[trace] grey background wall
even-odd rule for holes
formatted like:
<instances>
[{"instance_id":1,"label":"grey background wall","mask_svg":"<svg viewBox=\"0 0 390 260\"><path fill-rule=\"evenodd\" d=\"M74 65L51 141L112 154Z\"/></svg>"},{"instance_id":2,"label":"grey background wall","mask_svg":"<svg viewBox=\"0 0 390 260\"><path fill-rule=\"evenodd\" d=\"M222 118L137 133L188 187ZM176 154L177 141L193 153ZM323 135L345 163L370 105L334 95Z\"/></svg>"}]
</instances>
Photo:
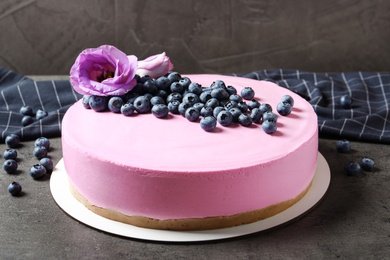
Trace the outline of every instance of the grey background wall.
<instances>
[{"instance_id":1,"label":"grey background wall","mask_svg":"<svg viewBox=\"0 0 390 260\"><path fill-rule=\"evenodd\" d=\"M299 0L290 1L274 0L169 0L164 1L152 0L0 0L0 65L28 75L51 74L68 74L70 68L79 52L86 48L107 44L115 45L126 53L135 55L142 59L150 55L166 51L174 63L177 70L183 73L216 73L249 72L254 70L270 68L288 68L312 71L390 71L390 0L331 0L321 1Z\"/></svg>"}]
</instances>

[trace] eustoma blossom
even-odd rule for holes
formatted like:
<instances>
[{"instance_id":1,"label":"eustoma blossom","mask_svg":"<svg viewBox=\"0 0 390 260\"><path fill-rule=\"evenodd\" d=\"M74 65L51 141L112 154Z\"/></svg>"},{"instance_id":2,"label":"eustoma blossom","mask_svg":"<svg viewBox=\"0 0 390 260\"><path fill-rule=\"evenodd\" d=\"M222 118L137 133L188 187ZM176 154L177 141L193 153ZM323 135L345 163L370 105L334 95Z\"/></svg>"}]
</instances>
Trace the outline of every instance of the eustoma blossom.
<instances>
[{"instance_id":1,"label":"eustoma blossom","mask_svg":"<svg viewBox=\"0 0 390 260\"><path fill-rule=\"evenodd\" d=\"M137 57L133 55L127 55L113 46L107 45L103 45L97 48L89 48L80 53L70 71L70 80L73 87L78 93L85 95L96 95L101 96L118 95L122 95L128 92L136 85L136 81L135 77L138 61Z\"/></svg>"},{"instance_id":2,"label":"eustoma blossom","mask_svg":"<svg viewBox=\"0 0 390 260\"><path fill-rule=\"evenodd\" d=\"M164 51L163 53L155 55L149 57L144 60L138 61L138 67L136 73L140 76L149 76L153 78L156 78L162 76L166 74L173 69L173 65L168 57Z\"/></svg>"}]
</instances>

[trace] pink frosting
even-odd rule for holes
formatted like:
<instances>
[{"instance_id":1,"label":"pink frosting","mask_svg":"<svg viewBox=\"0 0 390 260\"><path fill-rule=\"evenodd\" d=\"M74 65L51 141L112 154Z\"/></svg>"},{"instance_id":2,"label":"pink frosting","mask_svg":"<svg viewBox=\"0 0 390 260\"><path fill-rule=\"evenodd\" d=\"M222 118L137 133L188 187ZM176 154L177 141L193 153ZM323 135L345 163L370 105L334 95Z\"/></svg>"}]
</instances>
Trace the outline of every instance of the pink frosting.
<instances>
[{"instance_id":1,"label":"pink frosting","mask_svg":"<svg viewBox=\"0 0 390 260\"><path fill-rule=\"evenodd\" d=\"M113 209L128 215L140 215L160 219L187 218L200 218L214 216L227 216L264 207L296 197L307 187L313 178L317 162L318 148L317 117L309 103L294 93L269 82L217 75L186 75L193 81L208 87L215 80L220 79L240 90L248 86L255 90L257 99L262 103L268 103L275 109L282 96L289 93L295 101L292 113L288 117L278 116L278 131L272 135L268 135L261 129L261 125L224 127L219 125L216 131L211 133L203 131L198 123L192 123L179 115L170 115L165 119L157 119L151 113L129 117L109 112L99 113L83 108L81 101L74 104L67 112L63 120L62 137L64 162L70 181L83 196L96 206Z\"/></svg>"}]
</instances>

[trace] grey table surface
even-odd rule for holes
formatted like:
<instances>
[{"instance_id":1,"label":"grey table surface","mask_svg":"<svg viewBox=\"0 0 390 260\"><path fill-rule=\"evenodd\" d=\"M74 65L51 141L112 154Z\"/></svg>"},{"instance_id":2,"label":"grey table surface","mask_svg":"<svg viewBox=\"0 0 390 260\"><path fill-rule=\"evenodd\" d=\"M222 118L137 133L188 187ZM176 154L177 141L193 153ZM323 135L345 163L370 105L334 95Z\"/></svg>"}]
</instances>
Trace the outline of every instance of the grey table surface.
<instances>
[{"instance_id":1,"label":"grey table surface","mask_svg":"<svg viewBox=\"0 0 390 260\"><path fill-rule=\"evenodd\" d=\"M319 142L319 150L327 161L331 170L331 182L327 193L319 204L303 216L292 222L270 230L224 240L193 243L176 243L148 241L112 235L90 227L74 219L61 210L52 197L49 178L38 181L32 179L28 173L29 168L38 162L32 155L33 141L22 142L22 147L18 148L18 160L19 166L17 174L10 175L1 170L0 177L0 259L214 259L337 259L390 259L390 164L388 160L390 153L390 145L356 142L352 142L352 151L346 154L338 153L335 147L336 140L321 138ZM376 167L374 172L365 172L353 177L345 175L343 167L349 160L358 161L366 155L375 159ZM52 138L49 154L55 164L62 158L61 138ZM19 197L12 197L7 191L7 185L13 181L17 181L23 186L23 194ZM8 147L4 144L0 144L1 154ZM4 159L0 157L1 165Z\"/></svg>"}]
</instances>

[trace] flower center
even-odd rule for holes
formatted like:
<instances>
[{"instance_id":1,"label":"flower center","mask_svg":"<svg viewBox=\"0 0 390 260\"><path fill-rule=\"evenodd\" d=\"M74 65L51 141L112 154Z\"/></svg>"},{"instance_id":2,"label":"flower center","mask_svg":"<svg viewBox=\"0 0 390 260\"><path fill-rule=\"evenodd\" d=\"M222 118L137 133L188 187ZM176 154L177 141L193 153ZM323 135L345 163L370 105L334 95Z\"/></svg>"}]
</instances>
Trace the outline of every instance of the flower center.
<instances>
[{"instance_id":1,"label":"flower center","mask_svg":"<svg viewBox=\"0 0 390 260\"><path fill-rule=\"evenodd\" d=\"M97 76L97 80L99 83L105 80L106 79L115 77L114 76L114 72L104 70L101 74Z\"/></svg>"}]
</instances>

